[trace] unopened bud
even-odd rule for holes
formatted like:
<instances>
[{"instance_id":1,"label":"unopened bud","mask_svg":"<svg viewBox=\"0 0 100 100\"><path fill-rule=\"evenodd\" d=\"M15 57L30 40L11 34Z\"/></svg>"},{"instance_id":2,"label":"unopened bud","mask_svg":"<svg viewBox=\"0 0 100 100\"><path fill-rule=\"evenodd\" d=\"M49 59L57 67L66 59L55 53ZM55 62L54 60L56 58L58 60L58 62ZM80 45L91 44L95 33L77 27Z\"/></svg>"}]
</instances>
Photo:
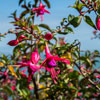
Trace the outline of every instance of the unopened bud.
<instances>
[{"instance_id":1,"label":"unopened bud","mask_svg":"<svg viewBox=\"0 0 100 100\"><path fill-rule=\"evenodd\" d=\"M21 28L24 30L26 30L26 28L24 27Z\"/></svg>"},{"instance_id":2,"label":"unopened bud","mask_svg":"<svg viewBox=\"0 0 100 100\"><path fill-rule=\"evenodd\" d=\"M33 25L31 25L31 29L33 29Z\"/></svg>"}]
</instances>

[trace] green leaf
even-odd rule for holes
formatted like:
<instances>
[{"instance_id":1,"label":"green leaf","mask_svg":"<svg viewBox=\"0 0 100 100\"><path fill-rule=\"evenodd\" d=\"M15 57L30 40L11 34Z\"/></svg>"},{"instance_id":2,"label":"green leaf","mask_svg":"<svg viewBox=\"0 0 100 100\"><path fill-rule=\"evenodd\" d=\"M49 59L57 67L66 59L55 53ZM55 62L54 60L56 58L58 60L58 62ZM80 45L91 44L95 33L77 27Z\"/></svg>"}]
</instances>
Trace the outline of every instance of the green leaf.
<instances>
[{"instance_id":1,"label":"green leaf","mask_svg":"<svg viewBox=\"0 0 100 100\"><path fill-rule=\"evenodd\" d=\"M74 79L78 78L79 74L78 71L72 71L74 72L70 72L68 76L69 76L70 79Z\"/></svg>"},{"instance_id":2,"label":"green leaf","mask_svg":"<svg viewBox=\"0 0 100 100\"><path fill-rule=\"evenodd\" d=\"M44 1L46 4L48 8L50 8L50 4L48 0L44 0Z\"/></svg>"},{"instance_id":3,"label":"green leaf","mask_svg":"<svg viewBox=\"0 0 100 100\"><path fill-rule=\"evenodd\" d=\"M19 0L19 6L23 1L25 0Z\"/></svg>"},{"instance_id":4,"label":"green leaf","mask_svg":"<svg viewBox=\"0 0 100 100\"><path fill-rule=\"evenodd\" d=\"M68 18L69 23L75 16L73 15L69 15Z\"/></svg>"},{"instance_id":5,"label":"green leaf","mask_svg":"<svg viewBox=\"0 0 100 100\"><path fill-rule=\"evenodd\" d=\"M9 86L5 86L4 88L4 92L5 91L11 95L14 94L14 93L10 87Z\"/></svg>"},{"instance_id":6,"label":"green leaf","mask_svg":"<svg viewBox=\"0 0 100 100\"><path fill-rule=\"evenodd\" d=\"M20 19L24 16L29 13L29 10L27 10L23 11L20 15Z\"/></svg>"},{"instance_id":7,"label":"green leaf","mask_svg":"<svg viewBox=\"0 0 100 100\"><path fill-rule=\"evenodd\" d=\"M80 4L77 6L78 11L80 11L84 8L82 7L86 5L82 3L78 3Z\"/></svg>"},{"instance_id":8,"label":"green leaf","mask_svg":"<svg viewBox=\"0 0 100 100\"><path fill-rule=\"evenodd\" d=\"M48 30L51 32L52 32L51 28L46 24L39 24L39 26Z\"/></svg>"},{"instance_id":9,"label":"green leaf","mask_svg":"<svg viewBox=\"0 0 100 100\"><path fill-rule=\"evenodd\" d=\"M70 21L71 25L75 26L73 27L78 27L80 25L82 18L82 16L77 16L79 17L75 17Z\"/></svg>"},{"instance_id":10,"label":"green leaf","mask_svg":"<svg viewBox=\"0 0 100 100\"><path fill-rule=\"evenodd\" d=\"M37 31L38 33L42 33L41 32L38 26L37 25L33 25L33 29Z\"/></svg>"},{"instance_id":11,"label":"green leaf","mask_svg":"<svg viewBox=\"0 0 100 100\"><path fill-rule=\"evenodd\" d=\"M91 26L95 29L97 30L96 26L95 25L89 16L85 15L87 16L84 16L84 20L87 24Z\"/></svg>"},{"instance_id":12,"label":"green leaf","mask_svg":"<svg viewBox=\"0 0 100 100\"><path fill-rule=\"evenodd\" d=\"M72 28L70 27L66 27L68 28L64 29L64 32L69 33L74 33Z\"/></svg>"}]
</instances>

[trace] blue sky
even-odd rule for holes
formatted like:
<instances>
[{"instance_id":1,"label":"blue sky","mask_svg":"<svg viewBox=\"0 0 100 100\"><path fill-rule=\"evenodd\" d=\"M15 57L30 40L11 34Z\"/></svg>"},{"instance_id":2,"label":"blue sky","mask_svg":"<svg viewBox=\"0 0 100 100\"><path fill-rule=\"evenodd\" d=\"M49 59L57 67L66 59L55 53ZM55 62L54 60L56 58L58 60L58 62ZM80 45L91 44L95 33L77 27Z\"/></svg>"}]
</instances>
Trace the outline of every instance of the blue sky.
<instances>
[{"instance_id":1,"label":"blue sky","mask_svg":"<svg viewBox=\"0 0 100 100\"><path fill-rule=\"evenodd\" d=\"M76 10L72 8L67 7L75 2L75 0L49 0L51 3L51 9L47 9L51 12L50 16L49 14L45 14L44 17L44 21L42 23L46 23L46 24L50 25L51 28L54 29L56 28L56 26L60 25L60 21L63 19L61 18L68 17L69 14L75 14L77 16L78 14ZM65 39L66 41L71 43L72 42L76 39L80 39L78 40L81 41L81 49L85 50L90 49L88 50L93 50L97 49L100 50L100 43L98 39L91 40L92 35L93 37L92 31L95 30L82 21L81 25L77 28L73 28L74 32L74 36L73 34L66 35L66 37ZM7 17L13 12L17 9L18 10L18 14L20 13L22 9L18 6L18 1L20 0L1 0L0 3L0 33L3 33L9 31L7 30L13 28L13 26L8 22L11 22L13 19ZM0 41L0 53L4 53L11 54L11 53L13 49L13 47L12 47L8 45L7 46L8 41L9 41L15 38L15 36L13 35L7 35L6 38L2 39L2 41ZM36 19L35 22L37 24L41 23L41 22L40 17L36 18L34 19ZM93 12L91 15L93 19L94 21L95 19L94 13ZM65 37L65 36L63 36L61 37Z\"/></svg>"}]
</instances>

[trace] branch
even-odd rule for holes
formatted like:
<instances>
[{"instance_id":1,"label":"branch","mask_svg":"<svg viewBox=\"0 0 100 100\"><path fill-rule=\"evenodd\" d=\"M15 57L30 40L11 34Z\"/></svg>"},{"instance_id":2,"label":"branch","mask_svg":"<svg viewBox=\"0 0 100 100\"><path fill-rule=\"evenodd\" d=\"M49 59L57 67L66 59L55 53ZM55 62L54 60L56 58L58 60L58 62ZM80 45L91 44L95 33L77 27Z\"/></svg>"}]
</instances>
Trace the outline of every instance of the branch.
<instances>
[{"instance_id":1,"label":"branch","mask_svg":"<svg viewBox=\"0 0 100 100\"><path fill-rule=\"evenodd\" d=\"M74 62L74 63L79 70L83 76L84 78L88 78L88 81L100 91L100 89L90 78L90 77L85 74L80 68L80 66L78 66L78 64ZM86 72L85 69L84 71Z\"/></svg>"},{"instance_id":2,"label":"branch","mask_svg":"<svg viewBox=\"0 0 100 100\"><path fill-rule=\"evenodd\" d=\"M36 86L36 81L34 76L32 76L32 80L34 85L34 90L36 97L37 100L39 100L38 89L37 84Z\"/></svg>"}]
</instances>

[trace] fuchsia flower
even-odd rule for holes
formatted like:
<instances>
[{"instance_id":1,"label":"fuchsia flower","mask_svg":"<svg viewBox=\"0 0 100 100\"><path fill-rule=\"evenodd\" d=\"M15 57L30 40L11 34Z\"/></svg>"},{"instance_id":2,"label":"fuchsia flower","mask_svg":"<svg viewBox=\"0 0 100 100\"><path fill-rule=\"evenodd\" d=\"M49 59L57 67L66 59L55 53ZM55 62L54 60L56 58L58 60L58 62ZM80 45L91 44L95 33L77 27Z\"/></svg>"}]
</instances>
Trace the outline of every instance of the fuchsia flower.
<instances>
[{"instance_id":1,"label":"fuchsia flower","mask_svg":"<svg viewBox=\"0 0 100 100\"><path fill-rule=\"evenodd\" d=\"M98 16L96 25L98 30L100 31L100 18Z\"/></svg>"},{"instance_id":2,"label":"fuchsia flower","mask_svg":"<svg viewBox=\"0 0 100 100\"><path fill-rule=\"evenodd\" d=\"M53 38L53 34L52 33L49 33L45 34L44 38L45 36L45 39L50 40Z\"/></svg>"},{"instance_id":3,"label":"fuchsia flower","mask_svg":"<svg viewBox=\"0 0 100 100\"><path fill-rule=\"evenodd\" d=\"M57 77L58 73L59 75L60 69L59 67L57 67L56 61L62 61L67 64L70 64L69 60L61 58L60 58L57 56L55 56L51 55L50 51L48 47L48 44L46 44L45 50L46 56L45 60L44 60L41 65L42 67L45 62L45 69L52 74L51 75L51 76L55 84L56 82L55 78L56 79L58 79ZM59 69L58 70L56 73L55 68Z\"/></svg>"},{"instance_id":4,"label":"fuchsia flower","mask_svg":"<svg viewBox=\"0 0 100 100\"><path fill-rule=\"evenodd\" d=\"M41 18L41 21L43 21L43 17L44 13L46 13L50 14L50 12L45 9L44 10L45 6L44 4L43 6L41 1L38 8L31 9L33 10L31 11L36 11L38 17L40 14Z\"/></svg>"},{"instance_id":5,"label":"fuchsia flower","mask_svg":"<svg viewBox=\"0 0 100 100\"><path fill-rule=\"evenodd\" d=\"M37 49L35 49L35 50L32 54L30 60L25 62L19 63L17 63L17 65L21 65L20 68L25 67L27 66L28 68L28 74L29 72L28 79L28 83L30 83L32 75L35 73L40 66L35 64L39 63L38 62L40 58L39 53L38 54ZM25 76L26 76L24 73L22 74ZM22 71L25 72L27 70Z\"/></svg>"}]
</instances>

